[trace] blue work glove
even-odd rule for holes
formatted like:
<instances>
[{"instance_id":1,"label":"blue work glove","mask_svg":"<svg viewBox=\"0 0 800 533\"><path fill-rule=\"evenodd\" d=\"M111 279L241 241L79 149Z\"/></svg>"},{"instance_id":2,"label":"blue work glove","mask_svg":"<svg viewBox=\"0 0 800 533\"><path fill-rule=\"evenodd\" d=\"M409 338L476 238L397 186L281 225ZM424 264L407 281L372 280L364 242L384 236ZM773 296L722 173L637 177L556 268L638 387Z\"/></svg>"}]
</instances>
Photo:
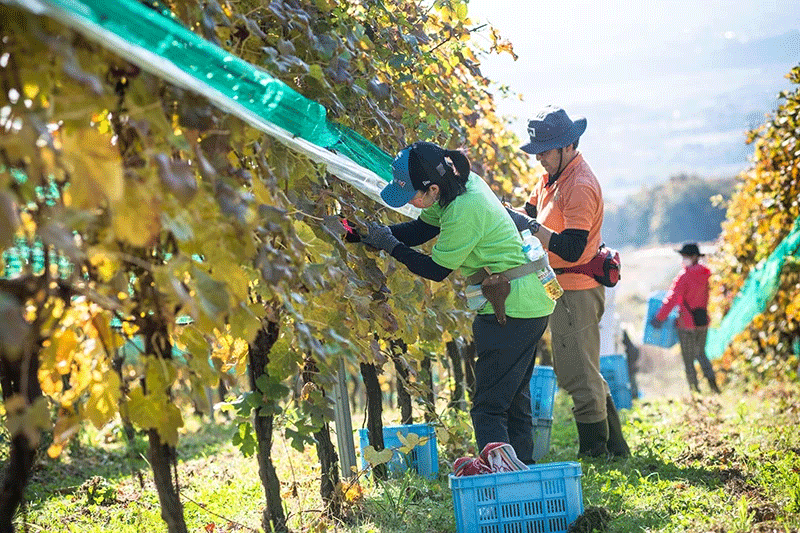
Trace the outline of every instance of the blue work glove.
<instances>
[{"instance_id":1,"label":"blue work glove","mask_svg":"<svg viewBox=\"0 0 800 533\"><path fill-rule=\"evenodd\" d=\"M658 320L655 316L650 321L650 325L655 328L659 329L663 326L663 321Z\"/></svg>"},{"instance_id":2,"label":"blue work glove","mask_svg":"<svg viewBox=\"0 0 800 533\"><path fill-rule=\"evenodd\" d=\"M526 229L530 229L534 233L531 226L537 222L535 218L528 217L528 216L512 209L508 207L505 207L509 215L514 222L517 229L520 232Z\"/></svg>"},{"instance_id":3,"label":"blue work glove","mask_svg":"<svg viewBox=\"0 0 800 533\"><path fill-rule=\"evenodd\" d=\"M370 233L361 236L361 242L366 244L374 248L383 250L390 254L397 245L401 244L399 240L395 238L391 232L391 229L387 226L372 222L367 222L366 225Z\"/></svg>"}]
</instances>

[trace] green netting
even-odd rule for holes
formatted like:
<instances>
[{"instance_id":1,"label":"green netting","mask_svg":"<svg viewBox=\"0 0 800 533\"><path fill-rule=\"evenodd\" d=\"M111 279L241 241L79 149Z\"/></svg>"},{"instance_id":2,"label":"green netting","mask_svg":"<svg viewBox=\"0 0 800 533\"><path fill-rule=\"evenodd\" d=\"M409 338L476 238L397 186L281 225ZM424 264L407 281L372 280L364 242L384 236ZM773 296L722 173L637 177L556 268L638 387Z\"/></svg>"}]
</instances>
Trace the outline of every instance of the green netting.
<instances>
[{"instance_id":1,"label":"green netting","mask_svg":"<svg viewBox=\"0 0 800 533\"><path fill-rule=\"evenodd\" d=\"M326 164L330 173L346 181L374 199L379 199L379 192L391 178L390 168L391 156L351 129L328 121L326 107L303 96L265 71L229 53L185 28L171 18L134 0L0 0L18 5L32 12L54 18L154 74L179 86L194 90L204 95L213 103L315 160ZM397 210L413 218L419 211L409 205Z\"/></svg>"},{"instance_id":2,"label":"green netting","mask_svg":"<svg viewBox=\"0 0 800 533\"><path fill-rule=\"evenodd\" d=\"M781 270L787 257L792 256L800 256L800 217L794 223L793 228L767 259L751 272L729 310L718 327L709 330L706 346L706 354L711 359L719 358L735 335L743 331L757 315L763 312L769 302L775 297L779 284Z\"/></svg>"},{"instance_id":3,"label":"green netting","mask_svg":"<svg viewBox=\"0 0 800 533\"><path fill-rule=\"evenodd\" d=\"M18 277L26 271L34 275L40 275L44 272L45 258L45 247L41 240L37 240L31 245L24 239L15 237L13 246L2 251L2 273L0 277L4 279L10 279ZM68 278L71 274L74 267L67 257L61 253L50 259L57 265L57 276L62 279Z\"/></svg>"}]
</instances>

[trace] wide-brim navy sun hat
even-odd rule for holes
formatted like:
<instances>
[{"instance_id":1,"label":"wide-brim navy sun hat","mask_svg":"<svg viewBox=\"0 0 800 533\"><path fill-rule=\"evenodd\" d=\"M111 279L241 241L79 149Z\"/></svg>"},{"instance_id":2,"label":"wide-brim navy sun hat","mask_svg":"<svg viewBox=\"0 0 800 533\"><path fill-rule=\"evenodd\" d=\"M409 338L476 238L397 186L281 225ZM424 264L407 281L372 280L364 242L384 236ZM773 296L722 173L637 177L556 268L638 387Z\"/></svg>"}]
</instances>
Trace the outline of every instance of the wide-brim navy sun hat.
<instances>
[{"instance_id":1,"label":"wide-brim navy sun hat","mask_svg":"<svg viewBox=\"0 0 800 533\"><path fill-rule=\"evenodd\" d=\"M403 206L413 199L416 194L416 190L412 181L409 170L409 160L412 148L410 145L399 152L391 164L393 176L393 181L386 185L382 190L380 195L384 202L391 207L397 208Z\"/></svg>"},{"instance_id":2,"label":"wide-brim navy sun hat","mask_svg":"<svg viewBox=\"0 0 800 533\"><path fill-rule=\"evenodd\" d=\"M528 133L531 141L520 148L528 154L538 154L550 150L565 147L575 142L585 132L587 125L587 118L581 117L573 121L561 107L547 106L528 122Z\"/></svg>"}]
</instances>

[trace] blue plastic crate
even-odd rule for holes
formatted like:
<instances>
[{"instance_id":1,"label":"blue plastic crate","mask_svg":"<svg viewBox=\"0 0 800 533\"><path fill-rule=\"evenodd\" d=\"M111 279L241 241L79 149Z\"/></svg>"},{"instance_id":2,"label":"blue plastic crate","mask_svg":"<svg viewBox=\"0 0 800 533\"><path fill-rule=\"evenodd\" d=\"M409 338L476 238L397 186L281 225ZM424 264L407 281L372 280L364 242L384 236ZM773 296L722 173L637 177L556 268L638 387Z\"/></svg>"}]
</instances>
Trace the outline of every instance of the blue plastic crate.
<instances>
[{"instance_id":1,"label":"blue plastic crate","mask_svg":"<svg viewBox=\"0 0 800 533\"><path fill-rule=\"evenodd\" d=\"M645 318L643 343L658 346L665 348L670 348L678 342L678 336L676 324L678 313L677 307L673 309L664 323L659 328L655 328L650 324L650 320L658 313L666 291L657 291L650 294L648 301L648 310Z\"/></svg>"},{"instance_id":2,"label":"blue plastic crate","mask_svg":"<svg viewBox=\"0 0 800 533\"><path fill-rule=\"evenodd\" d=\"M438 454L435 430L429 424L409 424L411 425L383 426L384 449L394 449L393 457L387 464L388 472L392 475L398 475L411 468L420 475L430 479L435 479L438 475ZM405 438L410 433L415 433L419 438L427 437L428 441L413 448L409 454L405 454L396 449L404 445L398 437L398 432ZM367 428L363 428L359 430L360 442L361 451L369 445L369 433ZM362 469L369 466L362 453Z\"/></svg>"},{"instance_id":3,"label":"blue plastic crate","mask_svg":"<svg viewBox=\"0 0 800 533\"><path fill-rule=\"evenodd\" d=\"M533 464L529 470L513 472L459 477L449 475L449 485L452 491L457 533L463 533L559 533L566 532L569 526L584 511L581 478L581 465L576 462Z\"/></svg>"},{"instance_id":4,"label":"blue plastic crate","mask_svg":"<svg viewBox=\"0 0 800 533\"><path fill-rule=\"evenodd\" d=\"M628 370L627 359L624 354L600 355L600 371L609 386L614 403L617 408L626 409L632 407L632 395Z\"/></svg>"},{"instance_id":5,"label":"blue plastic crate","mask_svg":"<svg viewBox=\"0 0 800 533\"><path fill-rule=\"evenodd\" d=\"M628 409L632 408L632 392L630 386L619 386L615 387L610 387L611 396L617 409Z\"/></svg>"},{"instance_id":6,"label":"blue plastic crate","mask_svg":"<svg viewBox=\"0 0 800 533\"><path fill-rule=\"evenodd\" d=\"M556 387L556 379L553 367L536 365L534 369L530 382L530 390L532 414L534 419L541 418L547 418L552 419L554 398Z\"/></svg>"},{"instance_id":7,"label":"blue plastic crate","mask_svg":"<svg viewBox=\"0 0 800 533\"><path fill-rule=\"evenodd\" d=\"M534 419L533 432L533 446L532 459L537 462L548 453L551 439L552 418L541 418L539 419Z\"/></svg>"}]
</instances>

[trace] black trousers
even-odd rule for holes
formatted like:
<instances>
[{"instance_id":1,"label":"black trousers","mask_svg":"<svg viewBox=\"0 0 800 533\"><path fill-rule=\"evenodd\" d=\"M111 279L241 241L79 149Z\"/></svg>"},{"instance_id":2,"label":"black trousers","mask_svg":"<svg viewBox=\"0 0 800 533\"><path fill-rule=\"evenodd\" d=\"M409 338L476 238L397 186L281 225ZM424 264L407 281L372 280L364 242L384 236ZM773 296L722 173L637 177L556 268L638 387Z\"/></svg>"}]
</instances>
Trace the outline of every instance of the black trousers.
<instances>
[{"instance_id":1,"label":"black trousers","mask_svg":"<svg viewBox=\"0 0 800 533\"><path fill-rule=\"evenodd\" d=\"M475 393L470 411L479 452L490 442L511 443L519 459L527 464L532 464L533 443L532 432L533 426L529 385L535 363L537 343L546 329L548 317L523 319L508 317L505 325L500 325L493 314L487 315L478 314L473 323L473 333L477 356L475 371Z\"/></svg>"}]
</instances>

